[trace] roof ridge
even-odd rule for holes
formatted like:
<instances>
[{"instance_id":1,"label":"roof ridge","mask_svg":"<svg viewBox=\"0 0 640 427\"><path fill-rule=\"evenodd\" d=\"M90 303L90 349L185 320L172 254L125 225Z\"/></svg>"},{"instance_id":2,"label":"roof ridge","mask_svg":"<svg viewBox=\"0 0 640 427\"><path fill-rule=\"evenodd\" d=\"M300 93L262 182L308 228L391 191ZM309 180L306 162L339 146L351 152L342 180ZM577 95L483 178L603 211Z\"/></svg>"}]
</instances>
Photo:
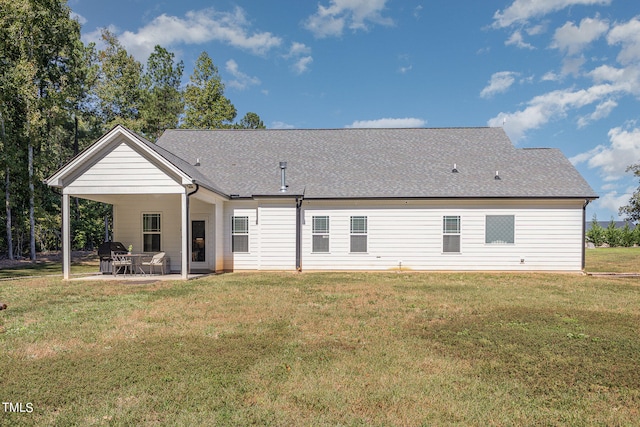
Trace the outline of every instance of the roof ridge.
<instances>
[{"instance_id":1,"label":"roof ridge","mask_svg":"<svg viewBox=\"0 0 640 427\"><path fill-rule=\"evenodd\" d=\"M277 131L282 131L286 132L293 131L353 131L376 130L382 131L387 130L457 130L502 129L502 127L492 126L465 126L461 127L383 127L385 128L377 127L353 128L354 127L332 128L298 128L282 129L274 128L254 129L232 128L198 129L188 129L184 128L166 129L165 132L218 132L222 131L231 132L241 131L250 132Z\"/></svg>"}]
</instances>

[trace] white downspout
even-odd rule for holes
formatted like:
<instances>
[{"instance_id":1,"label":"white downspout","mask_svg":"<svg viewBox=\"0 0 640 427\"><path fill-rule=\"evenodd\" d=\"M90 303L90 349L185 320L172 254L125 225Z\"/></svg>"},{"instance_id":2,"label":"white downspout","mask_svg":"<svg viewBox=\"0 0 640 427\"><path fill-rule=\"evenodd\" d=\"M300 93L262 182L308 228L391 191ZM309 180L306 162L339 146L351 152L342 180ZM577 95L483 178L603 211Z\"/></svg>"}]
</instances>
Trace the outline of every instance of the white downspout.
<instances>
[{"instance_id":1,"label":"white downspout","mask_svg":"<svg viewBox=\"0 0 640 427\"><path fill-rule=\"evenodd\" d=\"M185 191L181 194L181 225L182 223L181 232L181 275L182 279L188 279L188 267L189 269L188 260L189 253L188 238L188 227L189 223L188 212L188 201L187 190L185 187Z\"/></svg>"},{"instance_id":2,"label":"white downspout","mask_svg":"<svg viewBox=\"0 0 640 427\"><path fill-rule=\"evenodd\" d=\"M71 255L71 247L70 224L70 194L63 194L62 215L62 231L63 261L62 265L63 271L63 279L68 281L70 277Z\"/></svg>"}]
</instances>

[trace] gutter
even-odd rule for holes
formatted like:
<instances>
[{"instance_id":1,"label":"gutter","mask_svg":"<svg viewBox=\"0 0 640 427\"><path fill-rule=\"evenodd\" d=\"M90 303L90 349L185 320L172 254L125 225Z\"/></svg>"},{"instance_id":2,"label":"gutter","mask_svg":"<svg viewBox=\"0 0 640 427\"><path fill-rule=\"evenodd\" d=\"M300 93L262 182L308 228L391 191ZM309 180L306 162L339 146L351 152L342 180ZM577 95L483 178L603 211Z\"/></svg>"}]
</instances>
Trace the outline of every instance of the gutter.
<instances>
[{"instance_id":1,"label":"gutter","mask_svg":"<svg viewBox=\"0 0 640 427\"><path fill-rule=\"evenodd\" d=\"M193 191L186 194L186 220L185 218L186 223L184 226L186 227L187 243L187 251L189 251L190 234L190 226L189 228L190 222L190 196L198 192L200 188L199 184L194 181L192 182L195 184L195 188ZM188 275L190 271L190 261L191 257L187 253L187 262L186 269Z\"/></svg>"},{"instance_id":2,"label":"gutter","mask_svg":"<svg viewBox=\"0 0 640 427\"><path fill-rule=\"evenodd\" d=\"M581 269L584 271L586 267L586 208L588 204L593 200L586 198L583 206L582 219L582 242L581 265Z\"/></svg>"},{"instance_id":3,"label":"gutter","mask_svg":"<svg viewBox=\"0 0 640 427\"><path fill-rule=\"evenodd\" d=\"M302 269L302 208L302 204L304 197L304 195L296 198L296 244L295 248L296 256L296 270L301 273Z\"/></svg>"}]
</instances>

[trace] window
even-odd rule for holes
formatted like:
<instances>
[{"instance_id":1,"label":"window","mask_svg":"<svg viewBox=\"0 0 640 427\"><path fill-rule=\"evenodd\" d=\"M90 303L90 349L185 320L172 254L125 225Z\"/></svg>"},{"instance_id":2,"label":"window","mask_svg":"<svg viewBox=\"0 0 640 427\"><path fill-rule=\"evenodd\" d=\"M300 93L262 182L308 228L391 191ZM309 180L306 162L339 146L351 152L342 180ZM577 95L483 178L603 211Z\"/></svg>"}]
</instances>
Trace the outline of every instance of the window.
<instances>
[{"instance_id":1,"label":"window","mask_svg":"<svg viewBox=\"0 0 640 427\"><path fill-rule=\"evenodd\" d=\"M350 252L355 253L363 253L367 252L367 216L350 216Z\"/></svg>"},{"instance_id":2,"label":"window","mask_svg":"<svg viewBox=\"0 0 640 427\"><path fill-rule=\"evenodd\" d=\"M514 215L486 215L485 243L490 244L514 244L514 226L515 222Z\"/></svg>"},{"instance_id":3,"label":"window","mask_svg":"<svg viewBox=\"0 0 640 427\"><path fill-rule=\"evenodd\" d=\"M312 216L312 252L317 253L324 253L329 252L329 216Z\"/></svg>"},{"instance_id":4,"label":"window","mask_svg":"<svg viewBox=\"0 0 640 427\"><path fill-rule=\"evenodd\" d=\"M460 253L460 216L443 216L443 252L448 253Z\"/></svg>"},{"instance_id":5,"label":"window","mask_svg":"<svg viewBox=\"0 0 640 427\"><path fill-rule=\"evenodd\" d=\"M239 253L249 253L249 239L249 222L247 216L232 216L232 252Z\"/></svg>"},{"instance_id":6,"label":"window","mask_svg":"<svg viewBox=\"0 0 640 427\"><path fill-rule=\"evenodd\" d=\"M142 229L143 233L143 252L161 252L161 214L157 213L143 213L143 225Z\"/></svg>"}]
</instances>

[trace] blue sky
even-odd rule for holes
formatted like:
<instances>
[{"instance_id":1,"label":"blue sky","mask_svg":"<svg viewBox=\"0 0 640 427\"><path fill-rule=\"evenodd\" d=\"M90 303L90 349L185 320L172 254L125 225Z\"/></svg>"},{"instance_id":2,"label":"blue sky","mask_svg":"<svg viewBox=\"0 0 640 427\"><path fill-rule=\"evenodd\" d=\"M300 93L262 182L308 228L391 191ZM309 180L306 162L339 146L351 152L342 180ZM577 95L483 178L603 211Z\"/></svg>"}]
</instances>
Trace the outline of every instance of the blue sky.
<instances>
[{"instance_id":1,"label":"blue sky","mask_svg":"<svg viewBox=\"0 0 640 427\"><path fill-rule=\"evenodd\" d=\"M637 0L327 0L308 1L290 0L180 1L137 0L98 2L91 0L68 0L81 25L84 42L99 41L100 28L109 27L131 54L144 63L156 43L172 51L185 63L185 83L191 73L197 55L206 50L213 59L226 86L225 93L237 108L239 118L249 111L257 112L269 128L418 127L455 127L502 126L517 147L559 147L601 197L587 208L588 219L595 213L601 221L617 216L618 206L626 204L639 181L624 171L629 164L640 162L640 6Z\"/></svg>"}]
</instances>

